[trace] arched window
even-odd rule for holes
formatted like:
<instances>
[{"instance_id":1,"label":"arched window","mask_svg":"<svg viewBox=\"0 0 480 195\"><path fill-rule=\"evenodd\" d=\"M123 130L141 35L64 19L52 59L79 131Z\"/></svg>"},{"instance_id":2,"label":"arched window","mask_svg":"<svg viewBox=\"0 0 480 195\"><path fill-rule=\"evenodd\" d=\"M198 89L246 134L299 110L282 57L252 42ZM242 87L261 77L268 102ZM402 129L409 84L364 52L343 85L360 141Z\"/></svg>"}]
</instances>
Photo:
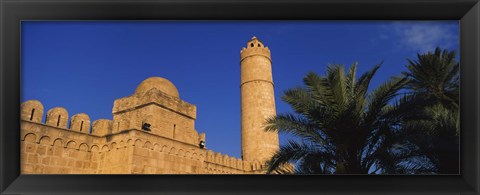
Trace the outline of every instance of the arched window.
<instances>
[{"instance_id":1,"label":"arched window","mask_svg":"<svg viewBox=\"0 0 480 195\"><path fill-rule=\"evenodd\" d=\"M253 47L254 47L254 44L252 42L250 46Z\"/></svg>"},{"instance_id":2,"label":"arched window","mask_svg":"<svg viewBox=\"0 0 480 195\"><path fill-rule=\"evenodd\" d=\"M261 47L261 44L258 44L258 47Z\"/></svg>"}]
</instances>

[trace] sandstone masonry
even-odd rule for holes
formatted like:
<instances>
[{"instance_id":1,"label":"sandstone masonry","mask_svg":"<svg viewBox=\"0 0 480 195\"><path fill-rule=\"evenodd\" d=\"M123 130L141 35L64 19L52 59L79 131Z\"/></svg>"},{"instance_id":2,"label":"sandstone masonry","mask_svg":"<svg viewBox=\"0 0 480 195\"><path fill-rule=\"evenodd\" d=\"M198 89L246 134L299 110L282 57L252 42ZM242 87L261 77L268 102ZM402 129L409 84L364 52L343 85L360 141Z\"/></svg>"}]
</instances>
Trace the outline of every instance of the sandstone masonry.
<instances>
[{"instance_id":1,"label":"sandstone masonry","mask_svg":"<svg viewBox=\"0 0 480 195\"><path fill-rule=\"evenodd\" d=\"M114 120L102 119L91 122L89 116L84 113L76 114L70 117L68 111L60 106L48 110L44 119L44 108L41 102L32 99L21 104L21 174L28 174L257 174L265 172L265 162L278 148L278 134L264 131L260 128L265 119L275 115L275 110L270 52L255 36L241 52L242 135L242 160L202 148L200 143L206 141L206 134L195 131L196 106L180 99L179 93L174 85L166 79L158 77L152 77L145 80L138 86L133 95L115 100L112 112ZM145 129L145 123L151 126Z\"/></svg>"}]
</instances>

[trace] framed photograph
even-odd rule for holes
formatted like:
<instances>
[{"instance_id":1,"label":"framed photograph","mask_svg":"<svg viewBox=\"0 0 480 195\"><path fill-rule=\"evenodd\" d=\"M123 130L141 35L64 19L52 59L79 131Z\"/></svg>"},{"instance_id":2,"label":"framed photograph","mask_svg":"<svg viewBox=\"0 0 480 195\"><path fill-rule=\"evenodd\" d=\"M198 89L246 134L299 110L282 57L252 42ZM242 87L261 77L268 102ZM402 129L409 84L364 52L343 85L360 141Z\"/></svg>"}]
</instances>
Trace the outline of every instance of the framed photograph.
<instances>
[{"instance_id":1,"label":"framed photograph","mask_svg":"<svg viewBox=\"0 0 480 195\"><path fill-rule=\"evenodd\" d=\"M221 1L194 1L180 2L158 1L40 1L4 1L0 4L2 12L1 61L1 192L7 194L37 193L41 194L64 193L94 194L99 193L184 193L235 193L244 194L279 193L318 194L417 194L421 193L476 194L480 192L479 167L478 88L480 36L479 32L480 8L478 1L335 1Z\"/></svg>"}]
</instances>

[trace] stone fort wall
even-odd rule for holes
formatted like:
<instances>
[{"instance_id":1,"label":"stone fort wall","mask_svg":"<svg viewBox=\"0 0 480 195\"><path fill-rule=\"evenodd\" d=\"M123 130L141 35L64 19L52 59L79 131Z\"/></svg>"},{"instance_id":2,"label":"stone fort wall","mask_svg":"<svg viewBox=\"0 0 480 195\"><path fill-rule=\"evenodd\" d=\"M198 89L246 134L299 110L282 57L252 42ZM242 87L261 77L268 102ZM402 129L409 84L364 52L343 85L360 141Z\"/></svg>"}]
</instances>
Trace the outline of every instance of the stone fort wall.
<instances>
[{"instance_id":1,"label":"stone fort wall","mask_svg":"<svg viewBox=\"0 0 480 195\"><path fill-rule=\"evenodd\" d=\"M75 115L70 118L70 125L67 129L67 123L69 119L68 113L65 109L57 107L49 110L44 123L43 121L43 106L39 101L31 100L22 104L21 109L22 114L21 121L21 174L28 174L244 174L263 173L263 166L258 162L249 162L210 150L202 149L196 145L157 135L137 129L127 129L112 133L112 121L104 119L97 120L90 124L89 116L85 114Z\"/></svg>"}]
</instances>

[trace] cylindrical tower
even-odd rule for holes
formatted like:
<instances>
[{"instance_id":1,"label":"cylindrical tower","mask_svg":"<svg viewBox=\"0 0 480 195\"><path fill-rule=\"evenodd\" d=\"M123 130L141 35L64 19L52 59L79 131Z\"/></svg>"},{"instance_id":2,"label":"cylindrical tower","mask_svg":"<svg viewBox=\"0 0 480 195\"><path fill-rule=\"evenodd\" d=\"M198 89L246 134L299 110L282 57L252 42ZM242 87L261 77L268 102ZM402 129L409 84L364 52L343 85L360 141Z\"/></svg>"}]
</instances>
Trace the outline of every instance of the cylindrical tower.
<instances>
[{"instance_id":1,"label":"cylindrical tower","mask_svg":"<svg viewBox=\"0 0 480 195\"><path fill-rule=\"evenodd\" d=\"M243 160L254 162L257 161L262 163L270 159L274 152L276 152L279 148L278 134L274 132L266 132L264 129L266 119L276 115L273 83L270 50L266 47L254 36L247 44L247 48L242 48L240 56L241 76L241 82L240 86L241 92L241 125L242 147L242 156Z\"/></svg>"}]
</instances>

